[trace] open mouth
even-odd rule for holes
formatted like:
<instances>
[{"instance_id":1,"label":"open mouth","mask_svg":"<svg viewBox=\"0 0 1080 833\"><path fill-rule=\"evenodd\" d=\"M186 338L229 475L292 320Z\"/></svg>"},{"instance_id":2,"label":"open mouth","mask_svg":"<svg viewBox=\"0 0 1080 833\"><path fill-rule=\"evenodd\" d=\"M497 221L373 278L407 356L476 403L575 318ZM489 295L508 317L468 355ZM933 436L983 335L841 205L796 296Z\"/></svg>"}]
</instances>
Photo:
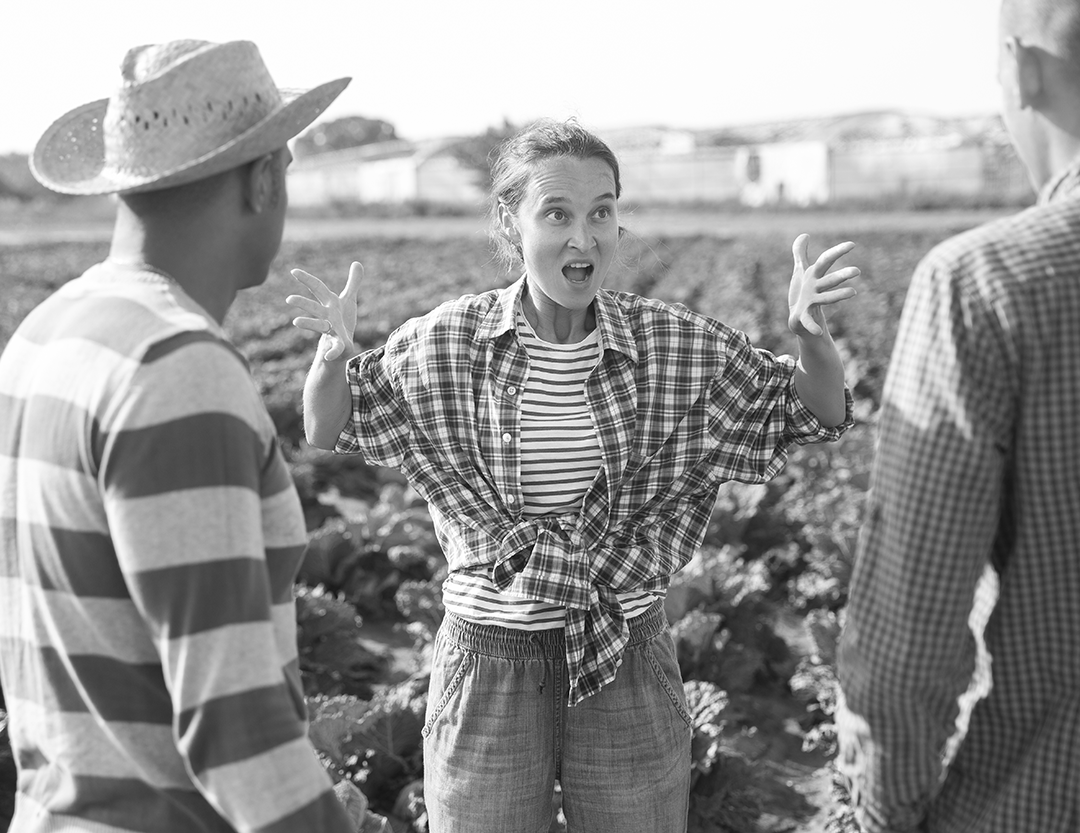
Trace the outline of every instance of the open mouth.
<instances>
[{"instance_id":1,"label":"open mouth","mask_svg":"<svg viewBox=\"0 0 1080 833\"><path fill-rule=\"evenodd\" d=\"M588 281L594 270L593 264L582 262L572 262L563 267L562 272L565 278L572 283L583 283Z\"/></svg>"}]
</instances>

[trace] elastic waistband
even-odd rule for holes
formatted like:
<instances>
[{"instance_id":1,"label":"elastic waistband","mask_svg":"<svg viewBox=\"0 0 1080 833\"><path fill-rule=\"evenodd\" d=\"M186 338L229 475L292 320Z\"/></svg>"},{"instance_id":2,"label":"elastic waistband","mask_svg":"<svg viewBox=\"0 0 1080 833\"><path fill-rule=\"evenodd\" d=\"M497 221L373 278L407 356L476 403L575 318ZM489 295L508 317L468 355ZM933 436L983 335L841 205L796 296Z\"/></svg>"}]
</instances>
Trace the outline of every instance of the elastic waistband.
<instances>
[{"instance_id":1,"label":"elastic waistband","mask_svg":"<svg viewBox=\"0 0 1080 833\"><path fill-rule=\"evenodd\" d=\"M471 622L448 610L440 627L440 636L466 650L481 654L509 659L530 659L561 658L565 656L564 628L529 630ZM649 641L661 633L667 626L663 600L659 599L643 613L628 620L629 634L628 647Z\"/></svg>"}]
</instances>

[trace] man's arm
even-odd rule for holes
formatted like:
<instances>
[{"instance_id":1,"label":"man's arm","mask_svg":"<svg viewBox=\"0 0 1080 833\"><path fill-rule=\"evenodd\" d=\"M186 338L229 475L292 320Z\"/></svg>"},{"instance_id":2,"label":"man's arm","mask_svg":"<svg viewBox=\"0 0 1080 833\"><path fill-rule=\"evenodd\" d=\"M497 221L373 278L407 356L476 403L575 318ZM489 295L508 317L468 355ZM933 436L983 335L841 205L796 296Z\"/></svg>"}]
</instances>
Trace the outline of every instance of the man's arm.
<instances>
[{"instance_id":1,"label":"man's arm","mask_svg":"<svg viewBox=\"0 0 1080 833\"><path fill-rule=\"evenodd\" d=\"M1004 348L1004 334L995 310L982 298L964 292L946 267L934 268L930 259L919 266L909 291L885 389L873 481L837 660L844 703L838 715L841 769L847 773L864 830L897 832L917 829L938 786L946 740L955 730L957 701L971 680L977 650L968 624L976 586L988 562L997 528L1015 393L1013 376Z\"/></svg>"},{"instance_id":2,"label":"man's arm","mask_svg":"<svg viewBox=\"0 0 1080 833\"><path fill-rule=\"evenodd\" d=\"M113 422L102 427L106 436L100 474L105 487L109 529L124 579L157 649L172 706L172 733L195 786L232 828L263 832L300 830L347 832L354 828L338 801L309 741L303 694L296 672L295 611L291 586L306 539L302 514L268 417L245 369L233 354L212 338L194 336L168 343L141 365Z\"/></svg>"}]
</instances>

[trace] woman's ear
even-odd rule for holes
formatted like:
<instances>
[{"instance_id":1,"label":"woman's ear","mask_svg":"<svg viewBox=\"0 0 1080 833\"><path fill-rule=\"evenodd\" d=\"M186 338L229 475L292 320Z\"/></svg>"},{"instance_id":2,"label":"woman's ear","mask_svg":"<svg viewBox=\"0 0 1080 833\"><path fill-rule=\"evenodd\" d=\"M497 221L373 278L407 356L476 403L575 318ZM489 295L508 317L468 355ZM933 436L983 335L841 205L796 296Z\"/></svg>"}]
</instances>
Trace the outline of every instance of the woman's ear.
<instances>
[{"instance_id":1,"label":"woman's ear","mask_svg":"<svg viewBox=\"0 0 1080 833\"><path fill-rule=\"evenodd\" d=\"M498 214L500 226L504 234L512 241L517 241L519 236L516 220L513 213L506 204L500 202L498 208Z\"/></svg>"}]
</instances>

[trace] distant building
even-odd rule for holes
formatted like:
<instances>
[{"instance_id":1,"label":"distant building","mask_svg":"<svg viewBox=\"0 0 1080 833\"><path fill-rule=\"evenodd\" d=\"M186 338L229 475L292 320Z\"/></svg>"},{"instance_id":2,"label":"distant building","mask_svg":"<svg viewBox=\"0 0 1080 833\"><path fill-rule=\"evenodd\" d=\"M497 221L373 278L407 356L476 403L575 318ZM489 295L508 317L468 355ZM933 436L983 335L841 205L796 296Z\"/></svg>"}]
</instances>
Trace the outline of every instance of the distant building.
<instances>
[{"instance_id":1,"label":"distant building","mask_svg":"<svg viewBox=\"0 0 1080 833\"><path fill-rule=\"evenodd\" d=\"M925 197L1018 199L1030 193L1030 185L998 118L945 119L889 111L750 125L707 131L692 131L650 126L600 132L620 158L624 199L630 203L739 203L751 206L776 205L805 206ZM431 203L479 207L484 197L475 171L462 165L451 151L456 139L420 143L396 140L296 159L289 171L290 201L299 207L341 203Z\"/></svg>"},{"instance_id":2,"label":"distant building","mask_svg":"<svg viewBox=\"0 0 1080 833\"><path fill-rule=\"evenodd\" d=\"M700 147L693 131L656 127L636 127L618 130L601 131L601 137L619 157L623 196L635 203L725 202L737 199L738 189L734 150Z\"/></svg>"},{"instance_id":3,"label":"distant building","mask_svg":"<svg viewBox=\"0 0 1080 833\"><path fill-rule=\"evenodd\" d=\"M747 205L779 204L808 205L842 202L870 202L887 198L923 196L1018 198L1030 192L1030 185L998 119L945 119L885 111L818 119L745 126L698 136L701 143L739 148L738 162L742 183L737 199Z\"/></svg>"},{"instance_id":4,"label":"distant building","mask_svg":"<svg viewBox=\"0 0 1080 833\"><path fill-rule=\"evenodd\" d=\"M368 144L348 149L312 155L295 160L289 169L289 197L291 205L307 207L341 204L402 204L420 202L457 205L480 203L484 197L475 172L461 165L450 151L455 140L445 139L420 143L398 140Z\"/></svg>"}]
</instances>

